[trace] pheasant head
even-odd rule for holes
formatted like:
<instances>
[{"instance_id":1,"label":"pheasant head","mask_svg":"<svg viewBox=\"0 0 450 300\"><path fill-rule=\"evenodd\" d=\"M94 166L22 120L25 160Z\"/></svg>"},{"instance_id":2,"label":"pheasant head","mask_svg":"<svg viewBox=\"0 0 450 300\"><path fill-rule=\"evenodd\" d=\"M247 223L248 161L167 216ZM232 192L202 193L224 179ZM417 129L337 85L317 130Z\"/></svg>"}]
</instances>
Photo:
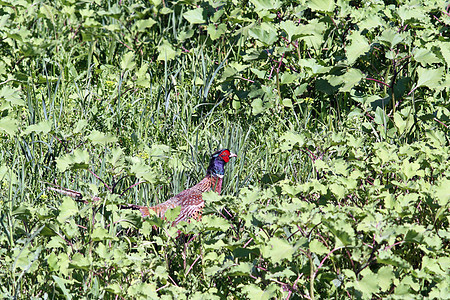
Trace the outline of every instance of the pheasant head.
<instances>
[{"instance_id":1,"label":"pheasant head","mask_svg":"<svg viewBox=\"0 0 450 300\"><path fill-rule=\"evenodd\" d=\"M237 155L231 152L227 149L222 149L212 154L211 158L210 163L207 170L207 175L213 176L220 177L220 178L224 176L224 168L225 164L229 162L230 158L235 157L237 157Z\"/></svg>"}]
</instances>

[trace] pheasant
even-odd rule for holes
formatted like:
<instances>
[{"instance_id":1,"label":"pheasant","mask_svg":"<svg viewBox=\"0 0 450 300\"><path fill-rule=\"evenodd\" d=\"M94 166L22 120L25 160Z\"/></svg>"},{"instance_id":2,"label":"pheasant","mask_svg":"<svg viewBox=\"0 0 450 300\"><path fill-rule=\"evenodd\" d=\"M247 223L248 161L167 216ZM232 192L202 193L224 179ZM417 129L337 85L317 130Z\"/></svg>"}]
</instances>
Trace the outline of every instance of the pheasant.
<instances>
[{"instance_id":1,"label":"pheasant","mask_svg":"<svg viewBox=\"0 0 450 300\"><path fill-rule=\"evenodd\" d=\"M202 214L202 210L204 206L204 201L202 195L205 192L213 190L219 194L221 191L224 174L224 165L229 162L230 158L238 156L227 149L222 149L212 154L209 165L207 169L206 176L198 183L190 188L183 191L166 201L155 206L149 207L134 205L128 205L128 208L140 210L143 217L150 216L150 210L153 210L157 216L163 218L167 210L180 206L181 208L179 215L174 221L172 227L182 221L186 221L190 218L196 219L197 221L201 220Z\"/></svg>"},{"instance_id":2,"label":"pheasant","mask_svg":"<svg viewBox=\"0 0 450 300\"><path fill-rule=\"evenodd\" d=\"M213 190L220 194L221 190L224 173L224 165L229 162L230 158L238 156L227 149L222 149L212 154L209 165L207 169L206 176L198 183L192 187L181 192L163 203L150 207L141 206L129 204L127 205L120 205L120 208L125 209L135 209L140 211L143 217L150 216L150 210L153 210L157 216L163 218L167 210L180 206L181 208L179 215L172 224L172 227L182 221L185 221L193 217L197 221L201 220L204 203L202 195L205 192ZM49 189L71 197L78 201L87 203L80 192L75 191L59 187L51 183L47 183L54 187L47 187ZM101 199L97 197L93 197L94 202Z\"/></svg>"}]
</instances>

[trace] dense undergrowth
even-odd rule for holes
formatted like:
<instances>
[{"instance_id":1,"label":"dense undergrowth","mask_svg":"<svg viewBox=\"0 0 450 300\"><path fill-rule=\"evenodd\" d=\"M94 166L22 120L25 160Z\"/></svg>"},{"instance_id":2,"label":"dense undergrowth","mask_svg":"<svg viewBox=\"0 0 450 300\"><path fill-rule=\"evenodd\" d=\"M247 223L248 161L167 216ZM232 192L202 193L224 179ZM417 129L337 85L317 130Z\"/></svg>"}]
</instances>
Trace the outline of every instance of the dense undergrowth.
<instances>
[{"instance_id":1,"label":"dense undergrowth","mask_svg":"<svg viewBox=\"0 0 450 300\"><path fill-rule=\"evenodd\" d=\"M450 298L449 220L450 178L449 118L450 12L444 1L272 1L268 0L232 1L44 1L0 0L0 159L0 259L0 297L13 299L144 298L232 298L293 299ZM225 146L238 154L237 160L227 166L222 196L207 193L204 220L174 227L156 217L142 219L136 211L119 210L117 204L130 203L148 205L159 203L199 181L204 175L210 153ZM86 199L97 195L103 201L83 204L47 191L45 181L82 192ZM167 214L169 221L177 215L175 210Z\"/></svg>"}]
</instances>

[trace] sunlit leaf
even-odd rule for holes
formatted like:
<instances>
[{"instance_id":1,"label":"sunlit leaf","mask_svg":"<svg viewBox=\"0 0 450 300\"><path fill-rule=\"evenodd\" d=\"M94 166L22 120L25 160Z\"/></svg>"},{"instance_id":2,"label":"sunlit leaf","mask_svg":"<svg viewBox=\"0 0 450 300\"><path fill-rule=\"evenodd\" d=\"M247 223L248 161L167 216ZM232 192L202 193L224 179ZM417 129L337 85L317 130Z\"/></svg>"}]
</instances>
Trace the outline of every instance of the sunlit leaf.
<instances>
[{"instance_id":1,"label":"sunlit leaf","mask_svg":"<svg viewBox=\"0 0 450 300\"><path fill-rule=\"evenodd\" d=\"M57 220L61 223L65 222L68 218L78 213L78 208L76 202L72 199L68 197L64 197L62 202L59 208L59 214Z\"/></svg>"},{"instance_id":2,"label":"sunlit leaf","mask_svg":"<svg viewBox=\"0 0 450 300\"><path fill-rule=\"evenodd\" d=\"M362 55L366 53L370 48L369 44L368 43L364 37L358 33L354 34L352 34L350 38L352 42L351 43L350 45L346 47L346 52L349 64L352 65L356 60L358 58Z\"/></svg>"},{"instance_id":3,"label":"sunlit leaf","mask_svg":"<svg viewBox=\"0 0 450 300\"><path fill-rule=\"evenodd\" d=\"M31 132L40 133L46 134L50 132L51 128L51 123L48 121L42 121L37 124L34 124L27 127L22 134L23 135L25 135L31 133Z\"/></svg>"},{"instance_id":4,"label":"sunlit leaf","mask_svg":"<svg viewBox=\"0 0 450 300\"><path fill-rule=\"evenodd\" d=\"M155 24L156 24L156 21L151 18L147 18L149 19L141 20L137 20L135 24L137 31L141 32L145 32L146 31L150 28Z\"/></svg>"},{"instance_id":5,"label":"sunlit leaf","mask_svg":"<svg viewBox=\"0 0 450 300\"><path fill-rule=\"evenodd\" d=\"M153 183L157 182L158 178L158 176L157 172L152 169L151 167L140 160L133 162L132 166L130 168L130 172L135 174L136 176L137 177L143 179L148 182Z\"/></svg>"},{"instance_id":6,"label":"sunlit leaf","mask_svg":"<svg viewBox=\"0 0 450 300\"><path fill-rule=\"evenodd\" d=\"M14 136L15 132L17 132L18 128L17 122L16 120L9 117L5 117L0 119L0 130L1 130L5 131L8 135L13 136Z\"/></svg>"},{"instance_id":7,"label":"sunlit leaf","mask_svg":"<svg viewBox=\"0 0 450 300\"><path fill-rule=\"evenodd\" d=\"M257 39L262 42L266 45L271 45L275 42L276 42L278 38L277 33L275 30L269 29L264 29L260 27L254 27L249 30L249 35Z\"/></svg>"},{"instance_id":8,"label":"sunlit leaf","mask_svg":"<svg viewBox=\"0 0 450 300\"><path fill-rule=\"evenodd\" d=\"M298 24L297 24L290 20L287 21L282 21L280 24L280 28L286 32L288 36L289 41L293 41L294 40L298 37L306 34L301 30L301 26Z\"/></svg>"},{"instance_id":9,"label":"sunlit leaf","mask_svg":"<svg viewBox=\"0 0 450 300\"><path fill-rule=\"evenodd\" d=\"M230 228L230 225L228 221L221 217L220 218L213 215L208 215L202 218L202 220L207 228L210 230L226 231L227 230Z\"/></svg>"},{"instance_id":10,"label":"sunlit leaf","mask_svg":"<svg viewBox=\"0 0 450 300\"><path fill-rule=\"evenodd\" d=\"M107 230L101 227L96 227L93 231L91 237L93 241L101 241L109 239L113 239L112 238Z\"/></svg>"},{"instance_id":11,"label":"sunlit leaf","mask_svg":"<svg viewBox=\"0 0 450 300\"><path fill-rule=\"evenodd\" d=\"M334 10L335 6L335 1L333 0L308 0L307 3L307 4L312 10L316 10L330 12Z\"/></svg>"},{"instance_id":12,"label":"sunlit leaf","mask_svg":"<svg viewBox=\"0 0 450 300\"><path fill-rule=\"evenodd\" d=\"M89 259L85 257L82 253L76 252L72 257L70 264L71 267L77 269L82 269L87 270L90 265Z\"/></svg>"},{"instance_id":13,"label":"sunlit leaf","mask_svg":"<svg viewBox=\"0 0 450 300\"><path fill-rule=\"evenodd\" d=\"M309 248L312 253L315 253L319 255L326 254L330 252L322 243L317 240L312 240L309 244Z\"/></svg>"},{"instance_id":14,"label":"sunlit leaf","mask_svg":"<svg viewBox=\"0 0 450 300\"><path fill-rule=\"evenodd\" d=\"M194 24L201 24L205 22L204 15L204 9L200 7L192 10L190 10L188 11L183 14L183 16L189 23Z\"/></svg>"},{"instance_id":15,"label":"sunlit leaf","mask_svg":"<svg viewBox=\"0 0 450 300\"><path fill-rule=\"evenodd\" d=\"M414 59L422 65L424 66L429 65L430 65L441 62L440 61L440 60L434 53L427 49L421 48L414 50Z\"/></svg>"},{"instance_id":16,"label":"sunlit leaf","mask_svg":"<svg viewBox=\"0 0 450 300\"><path fill-rule=\"evenodd\" d=\"M218 39L226 33L227 29L226 25L224 24L220 24L216 27L214 24L210 24L207 28L207 31L210 37L213 41Z\"/></svg>"},{"instance_id":17,"label":"sunlit leaf","mask_svg":"<svg viewBox=\"0 0 450 300\"><path fill-rule=\"evenodd\" d=\"M257 11L266 10L275 10L279 8L281 4L279 0L250 0L251 3L255 6L255 10Z\"/></svg>"},{"instance_id":18,"label":"sunlit leaf","mask_svg":"<svg viewBox=\"0 0 450 300\"><path fill-rule=\"evenodd\" d=\"M73 153L74 154L67 154L63 156L56 159L57 167L61 172L63 172L70 168L78 169L80 168L84 169L88 167L89 161L89 154L87 150L76 149Z\"/></svg>"},{"instance_id":19,"label":"sunlit leaf","mask_svg":"<svg viewBox=\"0 0 450 300\"><path fill-rule=\"evenodd\" d=\"M393 281L395 277L395 275L392 270L392 266L384 266L379 269L377 275L378 278L377 281L382 291L386 291L390 288Z\"/></svg>"},{"instance_id":20,"label":"sunlit leaf","mask_svg":"<svg viewBox=\"0 0 450 300\"><path fill-rule=\"evenodd\" d=\"M128 51L122 58L121 65L122 69L127 70L127 69L130 70L134 68L136 64L134 60L134 54L132 51Z\"/></svg>"},{"instance_id":21,"label":"sunlit leaf","mask_svg":"<svg viewBox=\"0 0 450 300\"><path fill-rule=\"evenodd\" d=\"M57 287L59 287L63 293L67 300L68 299L72 299L72 296L68 289L66 288L65 284L71 284L73 280L67 280L59 277L55 275L52 275L52 277Z\"/></svg>"},{"instance_id":22,"label":"sunlit leaf","mask_svg":"<svg viewBox=\"0 0 450 300\"><path fill-rule=\"evenodd\" d=\"M93 130L89 136L86 137L94 144L105 145L109 143L113 143L117 142L117 138L109 134L105 134L96 130Z\"/></svg>"},{"instance_id":23,"label":"sunlit leaf","mask_svg":"<svg viewBox=\"0 0 450 300\"><path fill-rule=\"evenodd\" d=\"M3 86L0 90L0 100L3 99L7 101L12 105L15 106L15 105L20 106L25 106L25 102L22 98L22 93L18 90L12 88L8 86Z\"/></svg>"},{"instance_id":24,"label":"sunlit leaf","mask_svg":"<svg viewBox=\"0 0 450 300\"><path fill-rule=\"evenodd\" d=\"M450 200L450 180L448 179L443 179L438 185L436 188L436 196L440 204L444 206L444 205L448 205Z\"/></svg>"},{"instance_id":25,"label":"sunlit leaf","mask_svg":"<svg viewBox=\"0 0 450 300\"><path fill-rule=\"evenodd\" d=\"M276 238L271 238L267 245L262 248L262 253L264 257L271 259L272 262L276 263L280 263L282 260L291 258L294 252L295 252L295 248L286 241L287 240Z\"/></svg>"},{"instance_id":26,"label":"sunlit leaf","mask_svg":"<svg viewBox=\"0 0 450 300\"><path fill-rule=\"evenodd\" d=\"M419 77L419 79L415 88L423 86L430 88L434 88L439 86L440 84L439 82L443 79L444 73L444 68L442 67L437 69L427 68L418 67L417 69L417 73Z\"/></svg>"},{"instance_id":27,"label":"sunlit leaf","mask_svg":"<svg viewBox=\"0 0 450 300\"><path fill-rule=\"evenodd\" d=\"M158 56L157 60L163 61L167 60L167 61L171 60L175 58L177 54L177 51L174 50L172 46L167 40L163 40L162 44L156 48L158 48Z\"/></svg>"},{"instance_id":28,"label":"sunlit leaf","mask_svg":"<svg viewBox=\"0 0 450 300\"><path fill-rule=\"evenodd\" d=\"M404 35L392 29L386 29L388 30L384 30L382 34L379 38L380 40L385 42L392 48L398 44L404 41L405 37Z\"/></svg>"},{"instance_id":29,"label":"sunlit leaf","mask_svg":"<svg viewBox=\"0 0 450 300\"><path fill-rule=\"evenodd\" d=\"M364 277L357 283L356 288L361 291L362 291L366 298L371 296L375 293L378 292L379 287L378 286L378 280L377 275L371 272L370 269L366 269L361 273Z\"/></svg>"},{"instance_id":30,"label":"sunlit leaf","mask_svg":"<svg viewBox=\"0 0 450 300\"><path fill-rule=\"evenodd\" d=\"M167 210L164 216L166 217L167 221L171 222L175 221L175 220L179 215L182 207L178 206L176 208L170 209Z\"/></svg>"}]
</instances>

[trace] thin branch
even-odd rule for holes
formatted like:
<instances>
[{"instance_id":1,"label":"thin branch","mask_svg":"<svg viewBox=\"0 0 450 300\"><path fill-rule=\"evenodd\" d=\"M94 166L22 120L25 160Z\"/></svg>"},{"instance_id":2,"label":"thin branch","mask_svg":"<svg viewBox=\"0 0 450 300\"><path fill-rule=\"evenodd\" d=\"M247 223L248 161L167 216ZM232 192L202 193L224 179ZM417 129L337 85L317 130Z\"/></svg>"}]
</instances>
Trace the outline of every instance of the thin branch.
<instances>
[{"instance_id":1,"label":"thin branch","mask_svg":"<svg viewBox=\"0 0 450 300\"><path fill-rule=\"evenodd\" d=\"M341 246L341 247L336 248L329 252L327 255L321 262L315 271L311 280L313 280L316 276L319 270L323 265L326 259L334 252L341 249L345 248L345 246Z\"/></svg>"},{"instance_id":2,"label":"thin branch","mask_svg":"<svg viewBox=\"0 0 450 300\"><path fill-rule=\"evenodd\" d=\"M193 268L194 264L200 259L201 255L198 255L198 256L189 268L188 271L187 271L185 276L187 276L192 268Z\"/></svg>"}]
</instances>

